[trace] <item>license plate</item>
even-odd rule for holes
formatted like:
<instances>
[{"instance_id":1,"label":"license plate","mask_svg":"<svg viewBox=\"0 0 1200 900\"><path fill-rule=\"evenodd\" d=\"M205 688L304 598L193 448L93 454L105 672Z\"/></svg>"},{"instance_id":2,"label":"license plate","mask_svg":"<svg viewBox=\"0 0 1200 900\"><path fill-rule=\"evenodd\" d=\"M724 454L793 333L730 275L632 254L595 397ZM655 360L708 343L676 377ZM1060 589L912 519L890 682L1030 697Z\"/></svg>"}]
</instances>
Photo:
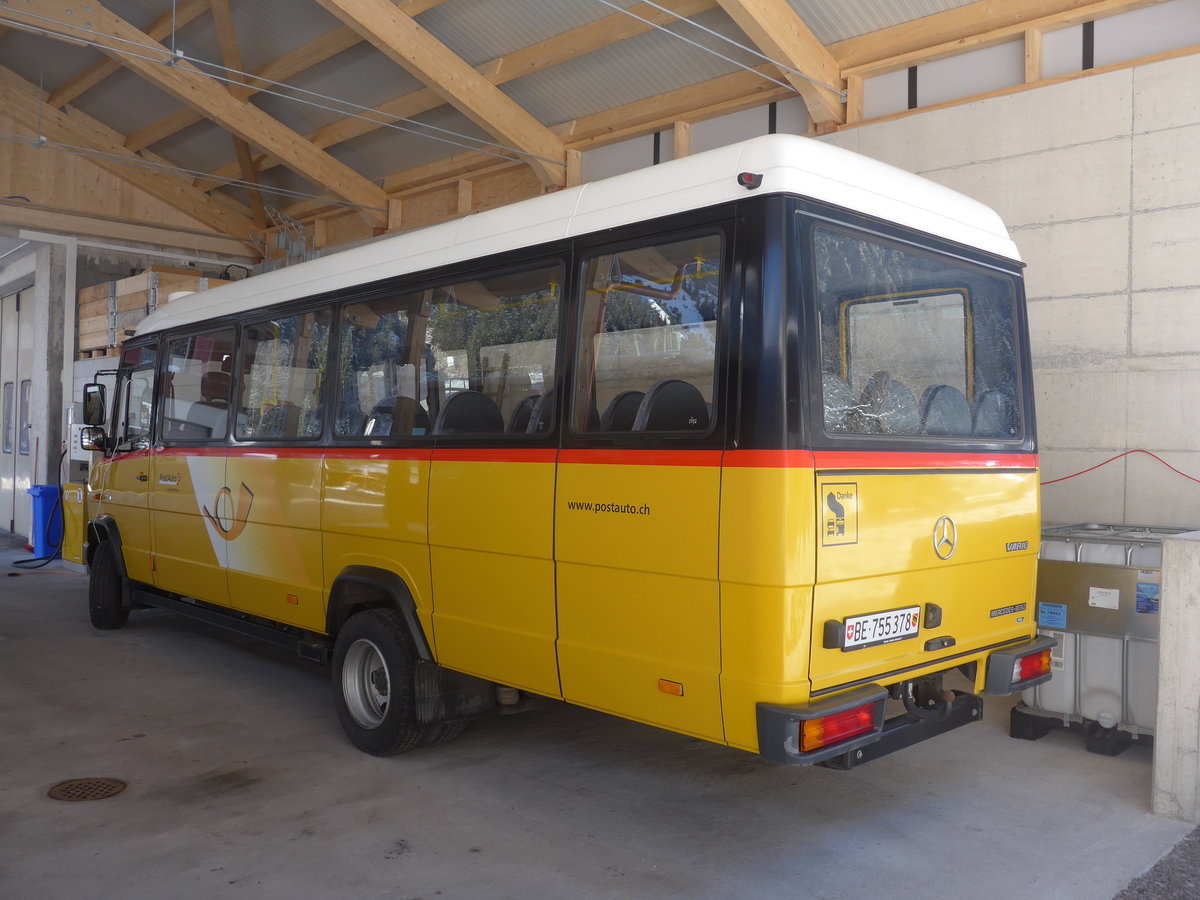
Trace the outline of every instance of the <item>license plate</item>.
<instances>
[{"instance_id":1,"label":"license plate","mask_svg":"<svg viewBox=\"0 0 1200 900\"><path fill-rule=\"evenodd\" d=\"M895 642L917 636L919 630L920 606L906 608L847 618L844 622L844 637L842 649L848 651Z\"/></svg>"}]
</instances>

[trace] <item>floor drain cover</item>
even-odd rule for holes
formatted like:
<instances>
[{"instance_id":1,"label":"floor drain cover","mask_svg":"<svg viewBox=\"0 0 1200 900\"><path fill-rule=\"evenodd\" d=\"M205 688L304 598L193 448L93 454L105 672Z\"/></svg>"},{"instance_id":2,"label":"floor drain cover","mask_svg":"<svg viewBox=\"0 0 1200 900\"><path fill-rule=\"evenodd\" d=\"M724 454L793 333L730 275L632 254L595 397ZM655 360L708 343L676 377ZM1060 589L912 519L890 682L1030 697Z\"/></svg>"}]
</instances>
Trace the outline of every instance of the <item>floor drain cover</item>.
<instances>
[{"instance_id":1,"label":"floor drain cover","mask_svg":"<svg viewBox=\"0 0 1200 900\"><path fill-rule=\"evenodd\" d=\"M67 801L84 801L105 799L117 795L126 789L126 783L120 780L111 778L83 778L64 781L53 786L48 792L48 796L53 799Z\"/></svg>"}]
</instances>

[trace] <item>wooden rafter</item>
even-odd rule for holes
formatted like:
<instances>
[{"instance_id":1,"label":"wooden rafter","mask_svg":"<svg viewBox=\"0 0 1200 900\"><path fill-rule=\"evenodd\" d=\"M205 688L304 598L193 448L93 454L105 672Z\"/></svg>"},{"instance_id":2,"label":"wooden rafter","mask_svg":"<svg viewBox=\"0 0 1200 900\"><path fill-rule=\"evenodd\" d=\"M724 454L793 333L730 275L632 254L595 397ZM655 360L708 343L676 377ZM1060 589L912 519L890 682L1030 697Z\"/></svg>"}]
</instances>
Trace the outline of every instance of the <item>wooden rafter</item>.
<instances>
[{"instance_id":1,"label":"wooden rafter","mask_svg":"<svg viewBox=\"0 0 1200 900\"><path fill-rule=\"evenodd\" d=\"M376 227L386 226L386 197L382 190L247 101L235 98L217 82L185 60L166 65L172 56L166 48L100 4L87 7L84 15L74 16L74 7L63 0L26 0L18 7L6 7L9 24L20 28L27 13L37 16L27 20L33 29L69 40L78 40L77 26L89 28L89 38L114 59L234 134L252 142L283 160L284 164L314 184L320 185L344 202L354 205ZM124 51L131 41L143 47L136 55Z\"/></svg>"},{"instance_id":2,"label":"wooden rafter","mask_svg":"<svg viewBox=\"0 0 1200 900\"><path fill-rule=\"evenodd\" d=\"M210 0L212 16L216 29L224 66L232 73L244 71L229 0ZM267 224L267 218L261 191L258 187L258 174L253 162L253 155L247 140L233 135L232 140L235 153L251 204L256 224L265 229ZM234 97L243 102L249 100L249 92L240 76L234 74L227 88Z\"/></svg>"},{"instance_id":3,"label":"wooden rafter","mask_svg":"<svg viewBox=\"0 0 1200 900\"><path fill-rule=\"evenodd\" d=\"M363 38L356 32L346 26L342 25L285 54L252 74L260 80L250 79L247 85L251 96L261 90L272 87L271 82L282 82L337 55L363 42ZM202 120L203 116L186 107L130 135L126 144L131 149L138 150L164 139ZM411 16L416 16L446 1L444 0L400 0L397 6Z\"/></svg>"},{"instance_id":4,"label":"wooden rafter","mask_svg":"<svg viewBox=\"0 0 1200 900\"><path fill-rule=\"evenodd\" d=\"M565 151L561 142L547 128L407 15L399 10L388 0L317 0L323 7L359 33L384 54L421 80L457 109L503 144L519 152L544 185L561 186L565 183Z\"/></svg>"},{"instance_id":5,"label":"wooden rafter","mask_svg":"<svg viewBox=\"0 0 1200 900\"><path fill-rule=\"evenodd\" d=\"M151 195L218 232L252 244L260 233L253 221L194 187L189 180L173 173L146 167L143 159L123 146L120 134L69 106L64 110L57 109L42 99L42 92L7 68L0 67L0 106L9 117L34 133L58 144L95 152L82 154L84 158L130 185Z\"/></svg>"},{"instance_id":6,"label":"wooden rafter","mask_svg":"<svg viewBox=\"0 0 1200 900\"><path fill-rule=\"evenodd\" d=\"M785 0L719 0L722 9L751 39L764 55L786 67L781 73L804 99L810 114L819 126L846 122L844 102L840 94L846 88L839 64Z\"/></svg>"},{"instance_id":7,"label":"wooden rafter","mask_svg":"<svg viewBox=\"0 0 1200 900\"><path fill-rule=\"evenodd\" d=\"M52 106L62 107L122 69L120 63L106 57L90 66L81 73L50 94L48 101ZM146 33L156 41L161 41L172 33L202 15L209 6L209 0L180 0L174 9L163 14L148 27Z\"/></svg>"},{"instance_id":8,"label":"wooden rafter","mask_svg":"<svg viewBox=\"0 0 1200 900\"><path fill-rule=\"evenodd\" d=\"M667 23L680 16L689 17L715 7L718 0L662 0L654 6L638 5L629 9L640 18L615 13L533 45L476 66L476 72L497 86L649 31L656 24ZM391 119L413 117L443 105L443 98L431 89L424 88L378 106L373 110L378 116L376 123L361 117L347 117L309 133L304 137L324 149L372 132ZM199 184L204 189L209 189L236 175L236 164L212 171L213 181ZM262 154L254 160L261 172L280 163Z\"/></svg>"}]
</instances>

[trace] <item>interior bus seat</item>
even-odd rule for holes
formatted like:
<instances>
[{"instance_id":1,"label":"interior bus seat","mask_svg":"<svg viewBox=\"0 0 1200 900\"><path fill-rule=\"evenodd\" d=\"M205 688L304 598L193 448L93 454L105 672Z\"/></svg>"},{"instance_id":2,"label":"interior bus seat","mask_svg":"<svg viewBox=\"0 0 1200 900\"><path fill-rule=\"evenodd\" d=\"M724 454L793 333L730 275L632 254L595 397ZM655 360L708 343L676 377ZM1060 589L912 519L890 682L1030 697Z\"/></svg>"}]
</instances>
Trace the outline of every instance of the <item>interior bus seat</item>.
<instances>
[{"instance_id":1,"label":"interior bus seat","mask_svg":"<svg viewBox=\"0 0 1200 900\"><path fill-rule=\"evenodd\" d=\"M481 392L470 390L464 390L451 395L444 403L438 415L434 428L435 434L458 434L503 433L505 429L502 413L495 401Z\"/></svg>"},{"instance_id":2,"label":"interior bus seat","mask_svg":"<svg viewBox=\"0 0 1200 900\"><path fill-rule=\"evenodd\" d=\"M829 431L837 433L855 432L864 430L858 415L859 403L852 389L846 381L831 372L824 372L822 376L822 388L825 426Z\"/></svg>"},{"instance_id":3,"label":"interior bus seat","mask_svg":"<svg viewBox=\"0 0 1200 900\"><path fill-rule=\"evenodd\" d=\"M231 382L231 374L220 371L213 371L202 374L199 387L202 399L193 403L188 414L188 421L207 431L199 437L223 438L226 433ZM181 434L180 437L191 436Z\"/></svg>"},{"instance_id":4,"label":"interior bus seat","mask_svg":"<svg viewBox=\"0 0 1200 900\"><path fill-rule=\"evenodd\" d=\"M641 400L633 426L633 431L702 431L707 429L709 422L708 405L698 388L689 382L676 379L664 379L652 385Z\"/></svg>"},{"instance_id":5,"label":"interior bus seat","mask_svg":"<svg viewBox=\"0 0 1200 900\"><path fill-rule=\"evenodd\" d=\"M1004 438L1017 436L1017 407L1012 395L1002 390L991 389L978 393L972 413L972 433L977 436Z\"/></svg>"},{"instance_id":6,"label":"interior bus seat","mask_svg":"<svg viewBox=\"0 0 1200 900\"><path fill-rule=\"evenodd\" d=\"M643 391L627 390L619 393L613 398L601 416L600 423L600 430L605 432L618 431L632 431L638 410L645 395Z\"/></svg>"},{"instance_id":7,"label":"interior bus seat","mask_svg":"<svg viewBox=\"0 0 1200 900\"><path fill-rule=\"evenodd\" d=\"M521 399L513 411L507 429L508 433L525 433L527 429L537 402L539 398L535 396L526 396Z\"/></svg>"},{"instance_id":8,"label":"interior bus seat","mask_svg":"<svg viewBox=\"0 0 1200 900\"><path fill-rule=\"evenodd\" d=\"M385 437L400 434L410 434L419 435L427 433L429 428L428 414L418 401L411 397L393 396L386 399L374 406L367 417L362 430L362 434L373 437ZM411 432L395 431L396 419L411 421Z\"/></svg>"},{"instance_id":9,"label":"interior bus seat","mask_svg":"<svg viewBox=\"0 0 1200 900\"><path fill-rule=\"evenodd\" d=\"M950 385L941 384L927 388L922 396L920 406L922 433L933 435L965 436L972 434L972 416L970 407L963 393Z\"/></svg>"},{"instance_id":10,"label":"interior bus seat","mask_svg":"<svg viewBox=\"0 0 1200 900\"><path fill-rule=\"evenodd\" d=\"M267 408L263 413L254 434L254 439L291 439L299 436L300 407L288 400Z\"/></svg>"},{"instance_id":11,"label":"interior bus seat","mask_svg":"<svg viewBox=\"0 0 1200 900\"><path fill-rule=\"evenodd\" d=\"M917 403L910 389L885 371L880 371L871 377L863 391L861 405L869 426L866 430L888 434L919 434L920 418Z\"/></svg>"},{"instance_id":12,"label":"interior bus seat","mask_svg":"<svg viewBox=\"0 0 1200 900\"><path fill-rule=\"evenodd\" d=\"M526 433L544 433L552 426L555 397L555 391L551 389L537 398L533 407L526 429Z\"/></svg>"}]
</instances>

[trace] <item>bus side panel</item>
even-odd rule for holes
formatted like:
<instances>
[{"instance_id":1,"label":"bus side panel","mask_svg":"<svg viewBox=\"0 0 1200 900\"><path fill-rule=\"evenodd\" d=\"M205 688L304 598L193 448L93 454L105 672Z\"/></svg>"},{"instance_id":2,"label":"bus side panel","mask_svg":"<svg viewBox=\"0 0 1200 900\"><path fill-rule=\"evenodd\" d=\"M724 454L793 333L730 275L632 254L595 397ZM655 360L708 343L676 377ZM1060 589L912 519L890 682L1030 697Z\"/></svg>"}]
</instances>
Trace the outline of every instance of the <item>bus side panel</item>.
<instances>
[{"instance_id":1,"label":"bus side panel","mask_svg":"<svg viewBox=\"0 0 1200 900\"><path fill-rule=\"evenodd\" d=\"M92 486L100 492L100 504L92 510L91 515L110 514L117 521L126 568L130 578L148 584L152 583L154 577L151 564L152 538L148 500L150 487L149 478L152 467L149 451L143 450L116 456L110 460L96 465L92 476Z\"/></svg>"},{"instance_id":2,"label":"bus side panel","mask_svg":"<svg viewBox=\"0 0 1200 900\"><path fill-rule=\"evenodd\" d=\"M321 633L325 626L320 528L321 459L316 455L296 457L274 451L263 450L246 455L230 455L227 465L227 484L231 492L224 498L233 516L219 522L228 544L228 571L230 602L235 609Z\"/></svg>"},{"instance_id":3,"label":"bus side panel","mask_svg":"<svg viewBox=\"0 0 1200 900\"><path fill-rule=\"evenodd\" d=\"M1030 637L1036 628L1032 599L1040 529L1036 471L914 471L892 470L875 473L822 471L817 476L817 509L821 532L813 618L812 689L819 690L912 667L922 666L993 644ZM825 623L868 614L919 607L920 630L916 637L848 651L822 647ZM952 519L955 539L952 554L946 544L941 559L935 551L935 530L942 535L942 517ZM929 628L925 604L934 604L941 608L941 625ZM953 645L926 647L928 640L952 637Z\"/></svg>"},{"instance_id":4,"label":"bus side panel","mask_svg":"<svg viewBox=\"0 0 1200 900\"><path fill-rule=\"evenodd\" d=\"M453 450L435 450L432 464L429 509L430 557L434 587L434 628L441 665L549 696L561 696L555 652L556 631L552 520L554 485L554 451L528 451L534 461L488 460L489 450L471 454ZM515 458L525 457L524 451L515 451Z\"/></svg>"},{"instance_id":5,"label":"bus side panel","mask_svg":"<svg viewBox=\"0 0 1200 900\"><path fill-rule=\"evenodd\" d=\"M164 450L154 455L150 483L150 502L154 547L154 583L159 589L222 605L228 605L229 597L226 571L228 544L222 524L232 522L235 510L225 492L225 455L222 449L209 451Z\"/></svg>"},{"instance_id":6,"label":"bus side panel","mask_svg":"<svg viewBox=\"0 0 1200 900\"><path fill-rule=\"evenodd\" d=\"M333 581L349 566L368 566L399 574L411 592L430 648L435 647L429 565L428 532L429 451L415 451L410 458L397 458L394 450L386 454L369 452L325 457L324 466L324 495L322 507L323 566L326 583L324 593L326 598Z\"/></svg>"},{"instance_id":7,"label":"bus side panel","mask_svg":"<svg viewBox=\"0 0 1200 900\"><path fill-rule=\"evenodd\" d=\"M757 455L735 451L726 453L722 481L720 566L721 594L722 695L727 742L743 749L758 752L756 705L761 702L789 705L804 703L809 699L809 659L812 586L815 576L815 537L808 511L813 507L814 487L811 454L803 454L800 466L783 468L790 459L779 453L761 461Z\"/></svg>"},{"instance_id":8,"label":"bus side panel","mask_svg":"<svg viewBox=\"0 0 1200 900\"><path fill-rule=\"evenodd\" d=\"M557 532L559 634L558 649L564 697L572 702L712 740L724 741L719 682L721 655L717 547L720 486L719 452L699 452L703 465L670 466L671 453L646 452L663 460L663 465L613 465L569 462L559 464ZM586 458L587 451L571 451Z\"/></svg>"}]
</instances>

